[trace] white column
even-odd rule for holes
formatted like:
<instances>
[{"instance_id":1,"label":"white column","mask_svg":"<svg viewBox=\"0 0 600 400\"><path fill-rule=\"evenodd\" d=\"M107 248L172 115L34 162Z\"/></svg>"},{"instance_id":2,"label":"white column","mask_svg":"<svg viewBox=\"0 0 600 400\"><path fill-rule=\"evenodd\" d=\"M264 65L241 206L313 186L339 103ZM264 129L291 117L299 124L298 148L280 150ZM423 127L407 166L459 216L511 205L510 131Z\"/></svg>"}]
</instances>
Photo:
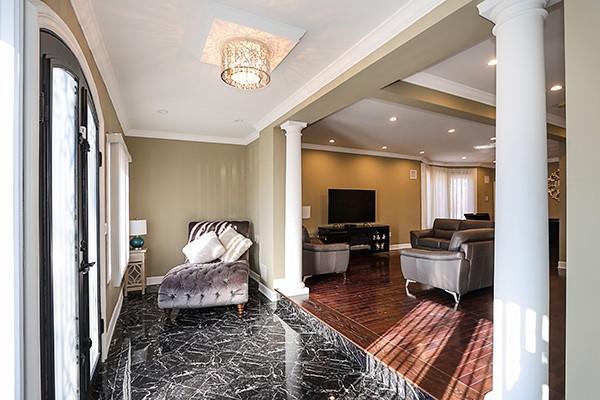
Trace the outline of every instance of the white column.
<instances>
[{"instance_id":1,"label":"white column","mask_svg":"<svg viewBox=\"0 0 600 400\"><path fill-rule=\"evenodd\" d=\"M288 121L280 126L286 133L285 198L285 275L283 287L277 288L289 296L304 295L308 294L308 288L304 285L302 277L302 181L301 148L301 130L307 126L305 122Z\"/></svg>"},{"instance_id":2,"label":"white column","mask_svg":"<svg viewBox=\"0 0 600 400\"><path fill-rule=\"evenodd\" d=\"M480 14L495 23L493 31L496 37L496 146L496 166L497 188L495 250L493 391L489 398L507 400L548 399L548 315L549 303L548 292L549 276L547 188L547 161L544 44L543 31L546 0L487 0L478 5Z\"/></svg>"}]
</instances>

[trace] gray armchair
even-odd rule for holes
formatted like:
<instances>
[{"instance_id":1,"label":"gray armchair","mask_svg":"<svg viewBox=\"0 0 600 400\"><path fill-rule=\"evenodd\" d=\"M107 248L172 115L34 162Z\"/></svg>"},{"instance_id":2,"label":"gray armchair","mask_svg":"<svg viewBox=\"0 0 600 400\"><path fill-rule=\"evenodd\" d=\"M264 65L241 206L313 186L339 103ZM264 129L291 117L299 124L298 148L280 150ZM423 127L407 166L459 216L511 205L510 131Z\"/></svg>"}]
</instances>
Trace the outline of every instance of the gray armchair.
<instances>
[{"instance_id":1,"label":"gray armchair","mask_svg":"<svg viewBox=\"0 0 600 400\"><path fill-rule=\"evenodd\" d=\"M303 226L303 277L332 273L345 273L348 267L350 252L350 246L346 243L324 244L317 238L310 238L307 229Z\"/></svg>"},{"instance_id":2,"label":"gray armchair","mask_svg":"<svg viewBox=\"0 0 600 400\"><path fill-rule=\"evenodd\" d=\"M493 285L494 269L494 228L481 228L458 231L453 234L449 243L448 250L430 250L421 248L401 249L401 268L406 281L407 292L410 283L417 282L442 289L453 295L457 305L462 295L471 291L491 286Z\"/></svg>"}]
</instances>

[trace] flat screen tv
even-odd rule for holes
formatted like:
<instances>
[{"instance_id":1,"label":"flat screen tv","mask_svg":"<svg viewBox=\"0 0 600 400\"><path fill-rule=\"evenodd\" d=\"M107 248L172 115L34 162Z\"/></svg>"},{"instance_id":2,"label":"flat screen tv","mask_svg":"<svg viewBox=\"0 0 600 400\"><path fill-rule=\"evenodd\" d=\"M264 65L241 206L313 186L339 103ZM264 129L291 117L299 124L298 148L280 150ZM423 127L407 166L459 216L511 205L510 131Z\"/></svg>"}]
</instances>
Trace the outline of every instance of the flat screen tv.
<instances>
[{"instance_id":1,"label":"flat screen tv","mask_svg":"<svg viewBox=\"0 0 600 400\"><path fill-rule=\"evenodd\" d=\"M356 223L375 222L376 214L376 194L375 190L361 190L339 189L328 189L328 223L332 224L339 223Z\"/></svg>"}]
</instances>

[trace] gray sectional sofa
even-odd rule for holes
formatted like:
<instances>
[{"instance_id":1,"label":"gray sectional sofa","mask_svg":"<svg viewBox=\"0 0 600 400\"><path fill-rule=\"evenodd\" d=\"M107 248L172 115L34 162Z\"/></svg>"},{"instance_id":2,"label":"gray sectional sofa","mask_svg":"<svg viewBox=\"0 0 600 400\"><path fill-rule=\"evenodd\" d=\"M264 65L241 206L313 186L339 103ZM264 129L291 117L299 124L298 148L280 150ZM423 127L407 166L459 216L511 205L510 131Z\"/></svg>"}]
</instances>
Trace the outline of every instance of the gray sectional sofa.
<instances>
[{"instance_id":1,"label":"gray sectional sofa","mask_svg":"<svg viewBox=\"0 0 600 400\"><path fill-rule=\"evenodd\" d=\"M462 295L471 291L492 286L494 274L494 234L493 223L489 221L439 219L435 221L432 229L411 232L411 240L412 248L401 250L401 269L406 281L407 294L409 283L417 282L445 290L453 295L457 305Z\"/></svg>"},{"instance_id":2,"label":"gray sectional sofa","mask_svg":"<svg viewBox=\"0 0 600 400\"><path fill-rule=\"evenodd\" d=\"M219 261L203 264L184 263L171 269L164 277L158 292L158 307L164 309L168 316L172 309L193 308L233 305L237 306L238 312L242 313L248 300L249 254L248 250L239 260L232 262L225 262ZM250 225L248 221L199 221L190 223L188 227L188 243L208 231L222 232L227 226L232 225L240 234L249 237Z\"/></svg>"}]
</instances>

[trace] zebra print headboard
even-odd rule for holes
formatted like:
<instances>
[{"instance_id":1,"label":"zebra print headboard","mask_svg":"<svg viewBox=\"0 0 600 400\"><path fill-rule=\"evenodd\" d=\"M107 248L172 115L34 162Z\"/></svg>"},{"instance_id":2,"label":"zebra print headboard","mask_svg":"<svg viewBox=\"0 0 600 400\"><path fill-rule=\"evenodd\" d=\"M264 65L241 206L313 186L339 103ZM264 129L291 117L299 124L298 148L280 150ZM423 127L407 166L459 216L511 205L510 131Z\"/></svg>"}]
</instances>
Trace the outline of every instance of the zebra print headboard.
<instances>
[{"instance_id":1,"label":"zebra print headboard","mask_svg":"<svg viewBox=\"0 0 600 400\"><path fill-rule=\"evenodd\" d=\"M210 231L215 231L218 235L229 226L233 226L239 233L249 238L250 238L250 225L249 221L234 221L223 220L219 221L193 221L188 224L188 243L193 240L194 240L203 234ZM249 251L248 251L239 259L249 261Z\"/></svg>"}]
</instances>

